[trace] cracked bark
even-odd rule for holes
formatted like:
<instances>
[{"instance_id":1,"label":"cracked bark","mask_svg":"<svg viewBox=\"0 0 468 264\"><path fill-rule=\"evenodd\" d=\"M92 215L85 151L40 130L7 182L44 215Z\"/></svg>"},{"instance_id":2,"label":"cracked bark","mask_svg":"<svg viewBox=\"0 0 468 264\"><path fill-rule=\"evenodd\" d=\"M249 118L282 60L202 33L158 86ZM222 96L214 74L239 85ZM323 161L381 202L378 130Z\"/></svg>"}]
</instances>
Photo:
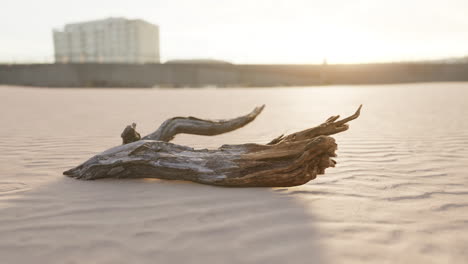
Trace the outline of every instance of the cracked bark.
<instances>
[{"instance_id":1,"label":"cracked bark","mask_svg":"<svg viewBox=\"0 0 468 264\"><path fill-rule=\"evenodd\" d=\"M269 144L254 144L224 145L217 149L212 150L202 149L197 150L189 147L169 143L176 135L182 133L211 136L228 132L244 126L253 121L262 111L265 106L261 106L254 109L251 113L237 118L226 120L205 120L193 117L176 117L167 120L154 132L140 139L136 136L130 143L115 147L98 154L82 164L63 173L76 179L93 180L103 178L155 178L173 180L185 180L212 185L238 187L283 187L301 185L324 173L326 168L335 166L336 162L332 159L338 146L330 135L345 131L350 127L346 124L360 116L361 105L353 115L338 121L339 116L333 116L318 126L288 135L282 135L274 139ZM132 135L136 135L135 126L128 126L122 134L123 139L126 131Z\"/></svg>"}]
</instances>

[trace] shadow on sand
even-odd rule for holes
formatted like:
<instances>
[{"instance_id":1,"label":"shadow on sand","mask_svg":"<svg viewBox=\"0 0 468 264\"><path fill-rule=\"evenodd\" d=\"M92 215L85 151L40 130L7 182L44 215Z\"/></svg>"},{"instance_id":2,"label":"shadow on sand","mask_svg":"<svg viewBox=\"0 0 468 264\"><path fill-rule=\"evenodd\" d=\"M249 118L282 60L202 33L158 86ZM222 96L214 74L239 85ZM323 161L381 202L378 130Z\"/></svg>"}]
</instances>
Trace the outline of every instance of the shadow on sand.
<instances>
[{"instance_id":1,"label":"shadow on sand","mask_svg":"<svg viewBox=\"0 0 468 264\"><path fill-rule=\"evenodd\" d=\"M0 211L0 254L5 263L228 263L323 263L318 244L318 235L314 229L314 218L301 202L274 189L262 188L227 188L207 186L185 182L153 180L120 180L78 181L64 177L36 189L24 192L19 196L9 201L10 205Z\"/></svg>"}]
</instances>

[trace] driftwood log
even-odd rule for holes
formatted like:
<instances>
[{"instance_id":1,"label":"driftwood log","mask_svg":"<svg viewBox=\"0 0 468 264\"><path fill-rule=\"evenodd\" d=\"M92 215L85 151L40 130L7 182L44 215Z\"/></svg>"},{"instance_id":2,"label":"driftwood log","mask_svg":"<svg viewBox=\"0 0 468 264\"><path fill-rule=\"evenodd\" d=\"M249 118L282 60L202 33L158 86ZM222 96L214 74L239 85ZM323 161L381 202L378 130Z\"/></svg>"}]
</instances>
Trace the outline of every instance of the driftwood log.
<instances>
[{"instance_id":1,"label":"driftwood log","mask_svg":"<svg viewBox=\"0 0 468 264\"><path fill-rule=\"evenodd\" d=\"M104 151L78 166L63 173L68 176L79 179L90 180L105 178L155 178L171 180L186 180L204 184L238 187L281 187L301 185L315 178L320 174L324 174L326 168L335 166L336 162L330 157L335 157L337 145L331 135L347 130L348 126L346 123L360 116L361 105L353 115L338 121L339 116L333 116L318 126L285 136L281 135L267 144L254 144L224 145L215 150L199 149L168 143L176 135L181 133L211 136L228 132L244 126L254 120L262 111L265 106L261 106L254 109L251 113L234 119L213 121L190 117L177 117L167 120L154 132L140 139L140 135L135 130L136 125L127 126L122 134L124 144Z\"/></svg>"}]
</instances>

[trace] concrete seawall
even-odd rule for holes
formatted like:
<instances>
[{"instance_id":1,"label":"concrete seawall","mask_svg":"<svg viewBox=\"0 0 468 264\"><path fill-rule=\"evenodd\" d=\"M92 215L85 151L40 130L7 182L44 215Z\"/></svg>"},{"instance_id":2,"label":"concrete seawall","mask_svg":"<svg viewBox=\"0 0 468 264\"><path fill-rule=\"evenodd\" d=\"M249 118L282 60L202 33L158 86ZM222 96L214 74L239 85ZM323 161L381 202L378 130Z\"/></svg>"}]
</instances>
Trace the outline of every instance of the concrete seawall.
<instances>
[{"instance_id":1,"label":"concrete seawall","mask_svg":"<svg viewBox=\"0 0 468 264\"><path fill-rule=\"evenodd\" d=\"M302 86L326 84L379 84L390 83L468 81L468 64L432 64L396 63L392 64L327 65L243 65L221 64L28 64L0 65L0 84L54 87L148 87L161 86L165 87L242 86Z\"/></svg>"}]
</instances>

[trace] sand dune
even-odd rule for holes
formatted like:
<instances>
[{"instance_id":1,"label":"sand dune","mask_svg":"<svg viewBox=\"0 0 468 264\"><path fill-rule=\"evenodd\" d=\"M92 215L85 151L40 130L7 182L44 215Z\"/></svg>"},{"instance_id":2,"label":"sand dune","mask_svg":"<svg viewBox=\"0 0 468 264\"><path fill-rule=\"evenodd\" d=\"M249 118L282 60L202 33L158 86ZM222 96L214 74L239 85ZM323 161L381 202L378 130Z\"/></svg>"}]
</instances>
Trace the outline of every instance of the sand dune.
<instances>
[{"instance_id":1,"label":"sand dune","mask_svg":"<svg viewBox=\"0 0 468 264\"><path fill-rule=\"evenodd\" d=\"M468 84L463 83L406 85L268 89L147 90L45 89L0 86L0 138L0 249L1 263L317 263L465 263L468 257L468 131L467 113ZM362 116L351 124L351 130L336 136L339 146L337 168L327 169L327 174L305 185L292 188L221 188L189 183L154 180L123 180L79 181L62 176L62 172L97 153L120 143L120 131L134 120L142 134L149 132L167 118L179 115L191 115L213 118L226 118L250 111L252 107L265 102L267 108L257 120L241 130L215 137L178 136L175 142L201 148L248 142L264 143L280 134L309 127L322 121L334 114L349 114L361 102L365 106Z\"/></svg>"}]
</instances>

